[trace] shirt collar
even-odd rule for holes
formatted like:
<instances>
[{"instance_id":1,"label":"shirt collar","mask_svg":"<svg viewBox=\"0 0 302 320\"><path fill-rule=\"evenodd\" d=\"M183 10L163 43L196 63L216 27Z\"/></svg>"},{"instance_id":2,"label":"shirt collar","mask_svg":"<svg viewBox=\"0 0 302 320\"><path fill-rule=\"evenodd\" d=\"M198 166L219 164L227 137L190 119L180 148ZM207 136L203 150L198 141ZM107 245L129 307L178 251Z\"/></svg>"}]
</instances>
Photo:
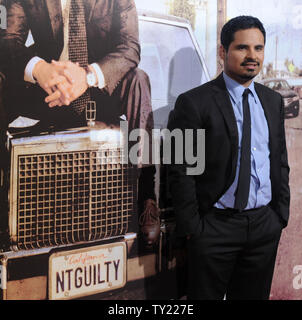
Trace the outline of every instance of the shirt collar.
<instances>
[{"instance_id":1,"label":"shirt collar","mask_svg":"<svg viewBox=\"0 0 302 320\"><path fill-rule=\"evenodd\" d=\"M223 72L223 76L225 81L226 87L232 99L235 103L236 105L238 102L242 102L242 97L243 93L246 88L234 80L229 77L225 72ZM251 92L254 99L255 103L257 103L256 97L257 95L255 90L254 81L252 81L252 82L248 88L249 88Z\"/></svg>"}]
</instances>

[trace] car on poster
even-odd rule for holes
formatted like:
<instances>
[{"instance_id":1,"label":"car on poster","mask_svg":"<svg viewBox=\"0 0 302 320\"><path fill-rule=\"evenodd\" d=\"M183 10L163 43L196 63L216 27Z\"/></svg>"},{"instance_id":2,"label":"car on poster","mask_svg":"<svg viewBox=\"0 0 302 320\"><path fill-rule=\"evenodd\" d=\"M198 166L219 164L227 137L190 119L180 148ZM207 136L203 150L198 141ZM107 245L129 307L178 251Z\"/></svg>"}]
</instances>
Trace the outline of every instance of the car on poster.
<instances>
[{"instance_id":1,"label":"car on poster","mask_svg":"<svg viewBox=\"0 0 302 320\"><path fill-rule=\"evenodd\" d=\"M297 77L295 78L287 78L286 80L292 89L298 94L300 100L301 98L302 100L302 77Z\"/></svg>"},{"instance_id":2,"label":"car on poster","mask_svg":"<svg viewBox=\"0 0 302 320\"><path fill-rule=\"evenodd\" d=\"M287 80L286 80L282 78L274 78L270 79L266 79L262 81L263 84L268 87L278 92L282 95L284 102L285 119L286 118L293 118L298 116L300 111L300 107L299 96L297 92L292 89Z\"/></svg>"},{"instance_id":3,"label":"car on poster","mask_svg":"<svg viewBox=\"0 0 302 320\"><path fill-rule=\"evenodd\" d=\"M139 240L139 231L136 211L137 189L137 172L135 166L121 163L120 130L115 127L106 128L88 123L86 127L56 132L33 132L30 126L9 129L6 146L1 163L0 208L0 295L3 300L30 299L67 299L96 297L100 299L139 299L143 296L156 299L159 295L147 296L144 292L144 280L156 278L175 269L175 259L169 242L170 232L173 228L173 217L164 175L157 174L156 188L161 212L161 231L158 244L151 249L142 247ZM183 19L149 12L139 11L140 42L142 50L140 67L149 75L152 89L152 103L156 128L165 128L171 110L178 95L209 80L209 76L206 65L189 23ZM175 297L176 292L168 292L169 287L162 282L156 293L167 289L165 298ZM29 119L22 119L23 123L31 123Z\"/></svg>"}]
</instances>

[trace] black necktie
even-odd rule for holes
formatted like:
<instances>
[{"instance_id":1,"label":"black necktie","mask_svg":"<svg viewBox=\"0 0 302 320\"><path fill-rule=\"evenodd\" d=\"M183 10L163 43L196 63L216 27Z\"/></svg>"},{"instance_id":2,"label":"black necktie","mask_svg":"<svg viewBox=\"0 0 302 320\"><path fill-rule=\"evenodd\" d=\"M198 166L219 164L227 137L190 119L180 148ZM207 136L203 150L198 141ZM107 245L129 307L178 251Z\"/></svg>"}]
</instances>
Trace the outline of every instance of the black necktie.
<instances>
[{"instance_id":1,"label":"black necktie","mask_svg":"<svg viewBox=\"0 0 302 320\"><path fill-rule=\"evenodd\" d=\"M70 6L69 17L69 39L68 44L69 60L73 62L78 62L81 67L86 67L88 64L88 58L87 39L85 19L85 14L83 2L82 0L71 0ZM79 115L83 112L87 104L90 99L89 90L88 90L83 94L79 98L72 102L71 106Z\"/></svg>"},{"instance_id":2,"label":"black necktie","mask_svg":"<svg viewBox=\"0 0 302 320\"><path fill-rule=\"evenodd\" d=\"M244 90L243 97L243 124L241 146L241 154L239 174L238 183L237 189L235 193L235 205L234 207L240 211L244 210L248 202L249 192L250 187L251 169L251 123L250 110L248 100L248 96L250 92L249 88Z\"/></svg>"}]
</instances>

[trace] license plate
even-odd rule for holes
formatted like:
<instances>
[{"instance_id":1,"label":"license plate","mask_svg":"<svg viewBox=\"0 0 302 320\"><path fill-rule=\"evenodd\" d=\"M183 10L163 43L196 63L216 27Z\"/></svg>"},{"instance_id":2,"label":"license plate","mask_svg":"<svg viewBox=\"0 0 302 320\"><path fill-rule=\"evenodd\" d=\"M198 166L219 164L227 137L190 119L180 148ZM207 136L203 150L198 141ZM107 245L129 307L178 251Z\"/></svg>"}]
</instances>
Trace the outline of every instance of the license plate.
<instances>
[{"instance_id":1,"label":"license plate","mask_svg":"<svg viewBox=\"0 0 302 320\"><path fill-rule=\"evenodd\" d=\"M123 287L126 282L126 244L121 242L111 244L55 253L50 256L49 261L49 299L53 300L60 299L67 299L99 293Z\"/></svg>"}]
</instances>

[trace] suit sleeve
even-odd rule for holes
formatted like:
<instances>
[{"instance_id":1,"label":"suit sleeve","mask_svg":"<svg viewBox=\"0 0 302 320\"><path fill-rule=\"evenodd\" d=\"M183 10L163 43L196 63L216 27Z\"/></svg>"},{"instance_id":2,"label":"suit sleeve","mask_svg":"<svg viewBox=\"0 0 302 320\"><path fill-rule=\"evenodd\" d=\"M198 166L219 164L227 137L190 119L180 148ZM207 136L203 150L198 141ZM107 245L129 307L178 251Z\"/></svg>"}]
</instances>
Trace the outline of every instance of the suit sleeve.
<instances>
[{"instance_id":1,"label":"suit sleeve","mask_svg":"<svg viewBox=\"0 0 302 320\"><path fill-rule=\"evenodd\" d=\"M133 0L120 0L115 2L113 17L113 25L111 38L114 42L112 51L99 61L97 61L104 75L106 85L105 90L111 95L124 76L132 69L138 66L140 59L140 51L138 27L138 18L136 8Z\"/></svg>"},{"instance_id":2,"label":"suit sleeve","mask_svg":"<svg viewBox=\"0 0 302 320\"><path fill-rule=\"evenodd\" d=\"M175 159L173 159L173 154L175 154L175 148L178 146L174 144L172 150L172 164L168 168L168 178L170 190L172 197L172 201L176 218L176 225L177 235L180 237L184 237L188 235L197 234L201 227L201 222L196 195L196 184L195 177L187 174L188 165L186 163L182 164L175 164ZM184 133L184 129L200 129L201 127L198 114L189 98L184 95L180 95L177 100L174 108L169 117L168 128L171 132L175 129L179 129ZM182 150L186 150L185 146Z\"/></svg>"},{"instance_id":3,"label":"suit sleeve","mask_svg":"<svg viewBox=\"0 0 302 320\"><path fill-rule=\"evenodd\" d=\"M35 55L32 48L27 48L25 45L28 35L29 29L26 14L23 6L22 1L14 1L9 0L1 2L5 5L7 11L7 29L0 31L0 69L5 75L8 81L16 84L24 81L24 70L29 60Z\"/></svg>"},{"instance_id":4,"label":"suit sleeve","mask_svg":"<svg viewBox=\"0 0 302 320\"><path fill-rule=\"evenodd\" d=\"M290 169L288 164L288 160L286 142L284 122L284 102L281 96L281 132L280 139L281 153L280 157L281 161L281 176L280 191L277 208L282 219L284 224L284 228L287 225L289 217L290 199L289 176Z\"/></svg>"}]
</instances>

